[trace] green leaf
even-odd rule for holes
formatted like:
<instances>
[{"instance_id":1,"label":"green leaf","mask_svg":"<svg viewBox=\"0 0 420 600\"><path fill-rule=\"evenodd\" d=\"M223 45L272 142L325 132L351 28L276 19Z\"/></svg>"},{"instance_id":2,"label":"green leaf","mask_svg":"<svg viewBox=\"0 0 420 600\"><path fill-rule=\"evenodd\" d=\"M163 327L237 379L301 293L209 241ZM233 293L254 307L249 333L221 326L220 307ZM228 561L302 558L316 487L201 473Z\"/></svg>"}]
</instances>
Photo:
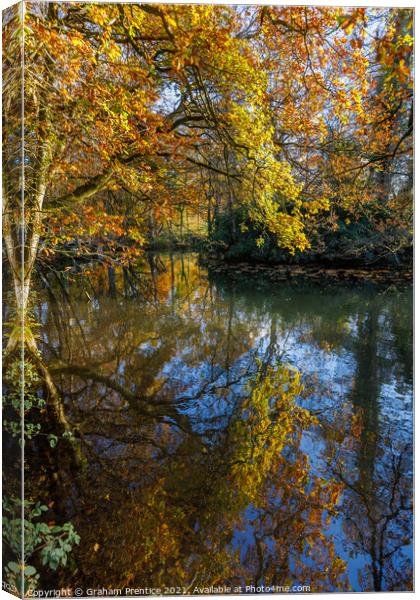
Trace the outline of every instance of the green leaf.
<instances>
[{"instance_id":1,"label":"green leaf","mask_svg":"<svg viewBox=\"0 0 420 600\"><path fill-rule=\"evenodd\" d=\"M20 573L21 569L20 565L15 562L10 562L6 565L9 569L11 571L16 574Z\"/></svg>"},{"instance_id":2,"label":"green leaf","mask_svg":"<svg viewBox=\"0 0 420 600\"><path fill-rule=\"evenodd\" d=\"M51 433L48 437L50 446L51 448L55 448L58 442L58 438L56 435L52 434Z\"/></svg>"},{"instance_id":3,"label":"green leaf","mask_svg":"<svg viewBox=\"0 0 420 600\"><path fill-rule=\"evenodd\" d=\"M37 573L36 568L31 565L29 565L25 567L25 572L24 570L25 575L29 577L34 575Z\"/></svg>"}]
</instances>

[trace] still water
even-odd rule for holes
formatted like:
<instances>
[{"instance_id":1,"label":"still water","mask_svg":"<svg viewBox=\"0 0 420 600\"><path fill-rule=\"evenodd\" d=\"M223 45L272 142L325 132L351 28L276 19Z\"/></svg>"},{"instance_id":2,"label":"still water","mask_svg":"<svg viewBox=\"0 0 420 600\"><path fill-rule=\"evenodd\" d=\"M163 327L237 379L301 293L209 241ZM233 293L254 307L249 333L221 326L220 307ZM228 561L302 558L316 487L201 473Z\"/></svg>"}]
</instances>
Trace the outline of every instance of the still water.
<instances>
[{"instance_id":1,"label":"still water","mask_svg":"<svg viewBox=\"0 0 420 600\"><path fill-rule=\"evenodd\" d=\"M151 256L135 270L90 269L81 274L49 279L34 310L41 327L39 344L63 397L70 420L77 426L89 464L84 475L59 469L55 479L57 520L72 520L82 540L66 573L52 575L48 584L88 587L153 587L187 594L209 586L227 586L236 591L251 591L245 586L310 586L311 591L340 591L407 590L412 588L412 529L411 506L412 468L412 293L409 287L273 282L262 274L219 275L200 265L197 254Z\"/></svg>"}]
</instances>

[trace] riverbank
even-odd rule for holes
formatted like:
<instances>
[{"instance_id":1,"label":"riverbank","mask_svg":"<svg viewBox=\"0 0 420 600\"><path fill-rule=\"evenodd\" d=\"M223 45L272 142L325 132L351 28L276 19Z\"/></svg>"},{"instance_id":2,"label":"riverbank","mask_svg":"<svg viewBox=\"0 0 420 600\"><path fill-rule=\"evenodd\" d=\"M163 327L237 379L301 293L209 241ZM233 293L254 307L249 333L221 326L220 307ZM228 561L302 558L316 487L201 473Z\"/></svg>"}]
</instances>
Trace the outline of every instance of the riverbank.
<instances>
[{"instance_id":1,"label":"riverbank","mask_svg":"<svg viewBox=\"0 0 420 600\"><path fill-rule=\"evenodd\" d=\"M199 236L191 236L183 241L175 241L152 245L149 250L154 253L164 252L184 253L197 252L200 256L200 264L207 267L214 272L253 276L262 274L276 281L300 279L358 282L370 281L380 283L413 283L413 267L412 252L407 249L397 258L384 257L371 260L361 257L346 257L338 255L334 258L325 256L301 257L286 255L276 260L272 258L242 255L234 258L229 252L229 248L224 242L216 241L210 241Z\"/></svg>"},{"instance_id":2,"label":"riverbank","mask_svg":"<svg viewBox=\"0 0 420 600\"><path fill-rule=\"evenodd\" d=\"M256 278L261 275L275 282L293 280L297 281L305 279L315 281L319 280L335 282L363 283L370 282L381 284L413 284L413 267L407 267L398 269L388 268L377 268L369 267L357 268L327 267L321 264L295 265L271 265L243 262L228 262L205 255L200 255L200 263L214 273L225 273L231 276Z\"/></svg>"}]
</instances>

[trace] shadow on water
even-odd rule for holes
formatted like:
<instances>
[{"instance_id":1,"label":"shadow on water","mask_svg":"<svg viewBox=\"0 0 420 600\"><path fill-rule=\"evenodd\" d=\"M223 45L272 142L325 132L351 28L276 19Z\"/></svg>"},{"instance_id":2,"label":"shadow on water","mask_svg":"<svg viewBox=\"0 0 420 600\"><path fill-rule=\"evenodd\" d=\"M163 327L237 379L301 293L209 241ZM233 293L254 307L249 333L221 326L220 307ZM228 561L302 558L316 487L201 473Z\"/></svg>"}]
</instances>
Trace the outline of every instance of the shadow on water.
<instances>
[{"instance_id":1,"label":"shadow on water","mask_svg":"<svg viewBox=\"0 0 420 600\"><path fill-rule=\"evenodd\" d=\"M41 326L41 348L65 403L67 413L80 434L89 465L86 475L78 476L62 464L46 469L36 442L31 446L32 475L29 485L40 495L39 480L49 480L56 492L56 519L72 519L83 541L66 571L43 583L50 586L67 585L97 587L178 587L183 594L204 586L265 586L308 585L312 591L359 591L412 589L411 455L412 441L412 291L361 286L272 283L262 276L237 278L213 274L200 266L196 255L152 255L135 269L98 269L46 279L35 311Z\"/></svg>"}]
</instances>

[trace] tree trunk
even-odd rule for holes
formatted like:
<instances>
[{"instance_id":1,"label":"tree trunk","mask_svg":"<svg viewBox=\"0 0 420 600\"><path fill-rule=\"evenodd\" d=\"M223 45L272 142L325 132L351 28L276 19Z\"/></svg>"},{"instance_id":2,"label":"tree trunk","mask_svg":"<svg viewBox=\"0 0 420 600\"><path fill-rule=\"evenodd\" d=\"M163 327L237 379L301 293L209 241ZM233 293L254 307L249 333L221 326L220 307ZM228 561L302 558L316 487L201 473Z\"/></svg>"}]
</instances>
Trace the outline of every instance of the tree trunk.
<instances>
[{"instance_id":1,"label":"tree trunk","mask_svg":"<svg viewBox=\"0 0 420 600\"><path fill-rule=\"evenodd\" d=\"M29 347L32 351L36 350L35 339L25 322L30 294L32 273L38 251L41 226L41 214L44 191L37 201L38 210L26 219L19 214L19 221L15 223L17 210L9 210L10 204L6 198L4 202L3 221L3 233L8 261L12 273L16 319L6 347L6 356L16 351L19 345L23 344Z\"/></svg>"}]
</instances>

